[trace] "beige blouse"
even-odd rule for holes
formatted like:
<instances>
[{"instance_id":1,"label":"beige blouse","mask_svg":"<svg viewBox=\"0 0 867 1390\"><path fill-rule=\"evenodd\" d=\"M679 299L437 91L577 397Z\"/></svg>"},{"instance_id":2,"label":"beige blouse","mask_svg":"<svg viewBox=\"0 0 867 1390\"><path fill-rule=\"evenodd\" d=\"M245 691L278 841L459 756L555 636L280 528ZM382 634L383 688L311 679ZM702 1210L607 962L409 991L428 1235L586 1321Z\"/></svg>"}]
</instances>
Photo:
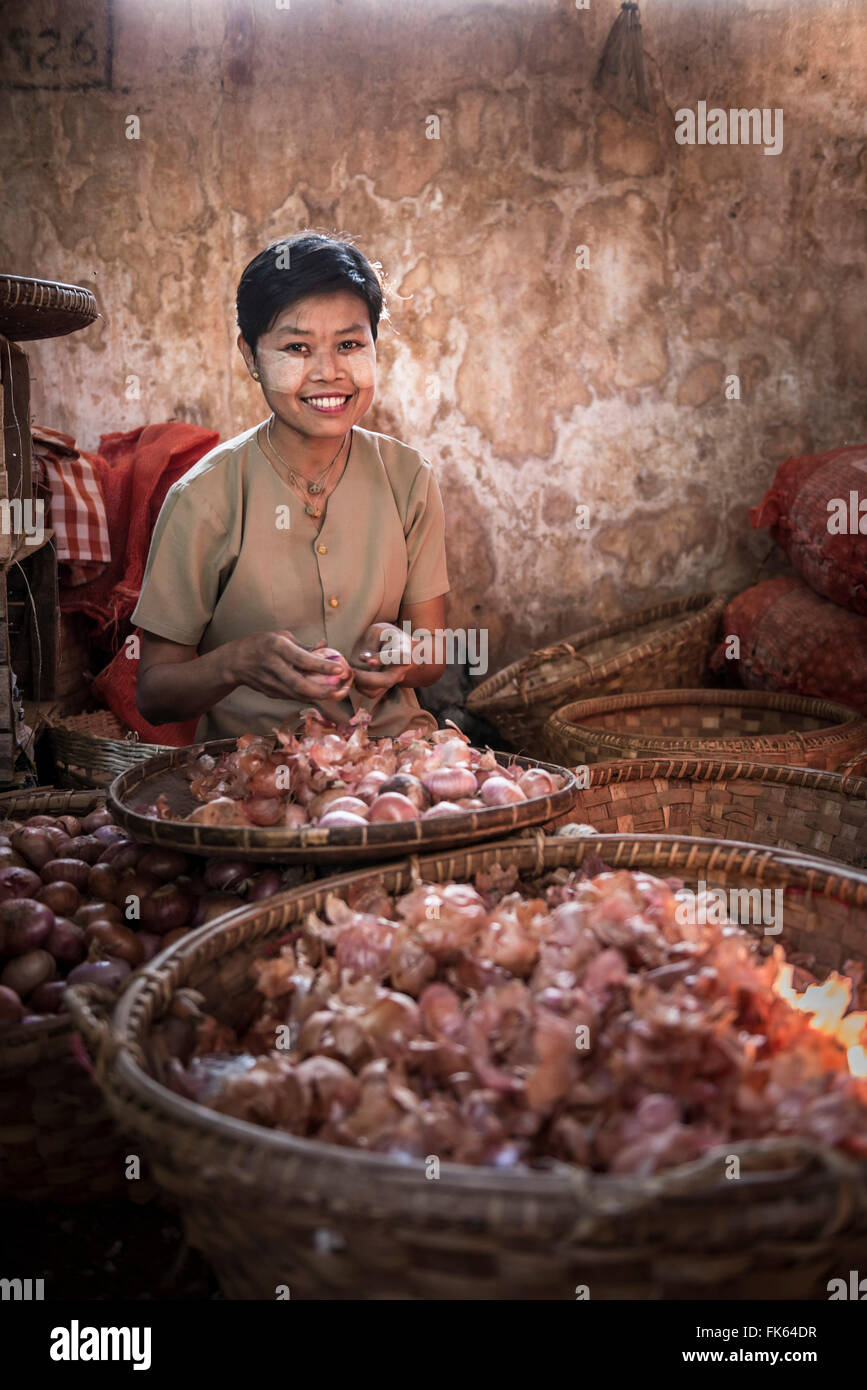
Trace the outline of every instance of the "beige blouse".
<instances>
[{"instance_id":1,"label":"beige blouse","mask_svg":"<svg viewBox=\"0 0 867 1390\"><path fill-rule=\"evenodd\" d=\"M373 622L398 622L401 605L420 603L448 592L442 499L431 463L414 449L386 435L354 427L348 463L330 497L319 534L303 512L303 503L270 464L256 440L257 426L214 448L169 490L154 529L140 597L131 621L157 636L197 648L201 655L251 632L287 629L308 649L321 639L347 656ZM277 700L241 685L200 718L196 739L213 739L272 730L312 704L311 700ZM318 702L324 716L340 723L362 708L372 711L370 730L374 736L397 735L413 722L435 729L435 717L421 710L414 689L398 686L378 698L361 696L353 686L346 700Z\"/></svg>"}]
</instances>

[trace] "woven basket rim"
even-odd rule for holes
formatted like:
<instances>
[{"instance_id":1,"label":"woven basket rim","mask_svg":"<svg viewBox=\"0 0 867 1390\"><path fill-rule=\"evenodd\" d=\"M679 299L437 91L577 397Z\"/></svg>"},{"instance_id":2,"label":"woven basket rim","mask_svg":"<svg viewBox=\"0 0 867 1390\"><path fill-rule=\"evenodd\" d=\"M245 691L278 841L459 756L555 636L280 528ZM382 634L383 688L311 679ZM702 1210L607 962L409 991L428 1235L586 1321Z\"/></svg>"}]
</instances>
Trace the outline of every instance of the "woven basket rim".
<instances>
[{"instance_id":1,"label":"woven basket rim","mask_svg":"<svg viewBox=\"0 0 867 1390\"><path fill-rule=\"evenodd\" d=\"M195 988L195 965L226 957L239 946L282 932L311 908L320 909L327 895L365 878L382 877L393 892L402 891L431 874L452 877L466 876L489 863L518 863L524 872L580 863L595 850L608 864L623 851L625 868L635 863L651 872L680 867L690 876L738 873L752 881L843 900L859 908L867 907L867 873L795 853L737 842L676 835L602 834L585 840L545 835L538 830L530 837L353 871L242 908L188 935L134 974L115 1007L98 1062L99 1079L109 1107L129 1126L131 1104L143 1129L158 1130L173 1126L197 1135L197 1143L232 1144L236 1168L242 1147L256 1152L256 1173L264 1177L258 1164L273 1160L268 1176L279 1187L280 1161L303 1157L331 1172L351 1171L370 1181L380 1177L390 1188L408 1180L408 1167L398 1159L275 1131L210 1110L173 1093L150 1076L134 1055L153 1018L161 1016L177 988ZM437 1189L531 1197L574 1202L577 1188L589 1195L666 1196L699 1178L734 1144L731 1140L695 1162L649 1177L592 1173L564 1164L548 1170L506 1172L487 1166L443 1162ZM857 1163L806 1141L771 1140L738 1143L739 1152L775 1159L796 1149L841 1172L867 1174L867 1163Z\"/></svg>"},{"instance_id":2,"label":"woven basket rim","mask_svg":"<svg viewBox=\"0 0 867 1390\"><path fill-rule=\"evenodd\" d=\"M274 859L341 862L367 853L392 856L444 845L462 844L507 833L518 828L548 821L572 808L577 794L577 779L567 767L491 749L497 759L554 772L566 780L557 792L500 807L491 807L442 820L386 822L361 827L307 828L225 826L219 827L203 826L183 821L159 820L134 812L129 802L146 779L189 763L204 751L214 755L235 749L237 740L230 738L175 750L127 769L114 780L108 790L108 805L117 821L139 839L193 854L224 855Z\"/></svg>"},{"instance_id":3,"label":"woven basket rim","mask_svg":"<svg viewBox=\"0 0 867 1390\"><path fill-rule=\"evenodd\" d=\"M548 655L554 648L568 644L577 649L604 638L634 631L637 635L642 628L665 619L672 619L671 626L643 643L639 642L602 661L580 661L583 671L580 678L588 683L610 678L638 660L667 649L722 613L728 600L725 595L712 591L702 591L598 623L533 652L511 663L472 691L466 701L467 710L495 714L526 709L528 705L519 688L519 676L543 661L557 659ZM552 700L574 688L576 675L573 669L570 674L546 681L543 687L546 700ZM559 659L574 669L575 658L564 652Z\"/></svg>"},{"instance_id":4,"label":"woven basket rim","mask_svg":"<svg viewBox=\"0 0 867 1390\"><path fill-rule=\"evenodd\" d=\"M592 787L625 781L663 779L699 781L725 781L740 779L783 784L837 792L851 799L867 799L867 778L845 773L782 763L767 763L752 759L680 756L612 759L587 765Z\"/></svg>"}]
</instances>

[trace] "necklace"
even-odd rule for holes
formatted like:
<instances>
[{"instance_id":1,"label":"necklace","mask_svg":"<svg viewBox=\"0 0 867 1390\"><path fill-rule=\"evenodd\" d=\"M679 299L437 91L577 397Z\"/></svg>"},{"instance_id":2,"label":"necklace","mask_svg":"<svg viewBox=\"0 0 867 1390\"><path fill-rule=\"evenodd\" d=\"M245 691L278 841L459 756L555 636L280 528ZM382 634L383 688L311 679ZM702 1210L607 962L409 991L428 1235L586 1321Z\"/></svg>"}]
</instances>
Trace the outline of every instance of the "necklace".
<instances>
[{"instance_id":1,"label":"necklace","mask_svg":"<svg viewBox=\"0 0 867 1390\"><path fill-rule=\"evenodd\" d=\"M273 443L272 430L274 419L273 413L267 425L266 434L269 445L274 455L286 470L293 484L300 486L303 481L308 492L315 494L321 493L325 485L324 480L327 474L329 474L346 441L346 435L342 440L337 453L331 463L326 466L315 480L311 481L293 471L279 453Z\"/></svg>"},{"instance_id":2,"label":"necklace","mask_svg":"<svg viewBox=\"0 0 867 1390\"><path fill-rule=\"evenodd\" d=\"M271 454L286 472L289 485L303 503L305 514L317 520L322 516L323 508L308 499L306 492L322 493L327 487L331 472L334 467L346 441L345 435L335 456L314 484L305 478L300 478L283 460L270 439L270 425L273 420L273 415L266 430L265 440ZM302 491L302 481L305 487Z\"/></svg>"}]
</instances>

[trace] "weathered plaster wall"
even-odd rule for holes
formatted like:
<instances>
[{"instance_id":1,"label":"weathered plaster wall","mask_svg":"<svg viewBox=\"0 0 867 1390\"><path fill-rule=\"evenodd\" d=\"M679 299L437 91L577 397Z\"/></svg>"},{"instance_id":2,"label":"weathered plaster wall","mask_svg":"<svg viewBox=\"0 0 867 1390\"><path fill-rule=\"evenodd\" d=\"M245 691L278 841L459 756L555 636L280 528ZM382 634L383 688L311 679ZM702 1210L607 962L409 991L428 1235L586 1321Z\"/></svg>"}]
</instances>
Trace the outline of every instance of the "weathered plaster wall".
<instances>
[{"instance_id":1,"label":"weathered plaster wall","mask_svg":"<svg viewBox=\"0 0 867 1390\"><path fill-rule=\"evenodd\" d=\"M265 414L234 348L233 293L241 267L267 239L310 225L351 230L399 291L380 337L378 401L363 423L415 444L436 461L450 521L451 625L488 627L492 670L532 645L606 615L708 585L739 587L752 581L768 538L749 532L746 513L788 453L864 438L867 421L867 143L864 119L867 5L855 0L645 0L643 23L656 116L626 120L594 93L591 79L618 2L595 0L583 11L570 0L294 0L283 10L279 0L35 0L7 11L0 69L1 268L93 285L105 318L82 334L33 345L34 417L95 449L100 432L176 417L215 426L227 438ZM775 157L754 146L686 146L675 143L675 110L698 104L784 109L784 149ZM740 376L741 400L726 401L722 384L728 373ZM140 117L141 139L125 138L127 116ZM587 531L575 527L577 505L590 506ZM440 139L426 139L428 116L440 117ZM589 269L576 269L576 246L589 247ZM141 381L141 399L124 398L131 375Z\"/></svg>"}]
</instances>

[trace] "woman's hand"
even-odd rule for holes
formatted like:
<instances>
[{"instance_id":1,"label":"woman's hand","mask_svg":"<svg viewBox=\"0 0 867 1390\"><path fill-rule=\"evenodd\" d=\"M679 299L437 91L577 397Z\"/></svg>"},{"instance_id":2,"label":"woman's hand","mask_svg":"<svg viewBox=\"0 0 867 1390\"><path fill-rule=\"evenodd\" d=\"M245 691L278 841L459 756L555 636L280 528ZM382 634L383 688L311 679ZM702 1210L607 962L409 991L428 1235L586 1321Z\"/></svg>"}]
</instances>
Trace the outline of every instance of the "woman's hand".
<instances>
[{"instance_id":1,"label":"woman's hand","mask_svg":"<svg viewBox=\"0 0 867 1390\"><path fill-rule=\"evenodd\" d=\"M345 658L333 659L317 653L317 648L309 651L298 643L290 631L278 631L251 634L226 645L224 649L231 678L236 685L245 685L258 692L277 699L300 698L314 701L344 699L352 683L352 673Z\"/></svg>"},{"instance_id":2,"label":"woman's hand","mask_svg":"<svg viewBox=\"0 0 867 1390\"><path fill-rule=\"evenodd\" d=\"M349 659L355 686L362 695L373 697L383 694L393 686L404 681L409 670L412 659L412 643L407 634L393 624L384 621L370 626L355 645Z\"/></svg>"}]
</instances>

